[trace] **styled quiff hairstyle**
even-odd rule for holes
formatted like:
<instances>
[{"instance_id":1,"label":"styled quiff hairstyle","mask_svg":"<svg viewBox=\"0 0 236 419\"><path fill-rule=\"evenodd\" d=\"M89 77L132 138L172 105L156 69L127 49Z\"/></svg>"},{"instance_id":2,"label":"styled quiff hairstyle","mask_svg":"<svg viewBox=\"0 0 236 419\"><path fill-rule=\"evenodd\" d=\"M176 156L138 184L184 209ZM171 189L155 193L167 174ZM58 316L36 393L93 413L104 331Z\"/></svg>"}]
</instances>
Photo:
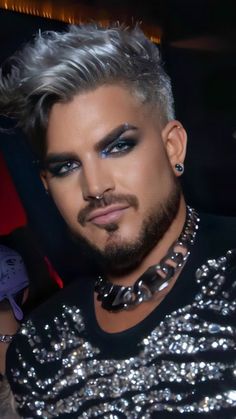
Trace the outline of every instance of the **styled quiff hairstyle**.
<instances>
[{"instance_id":1,"label":"styled quiff hairstyle","mask_svg":"<svg viewBox=\"0 0 236 419\"><path fill-rule=\"evenodd\" d=\"M28 137L34 149L42 159L45 152L46 133L50 108L57 102L68 102L77 94L92 90L104 84L121 84L127 87L139 97L142 102L157 106L160 118L165 123L174 118L173 101L170 80L163 68L160 58L158 48L146 38L142 31L137 27L130 29L118 25L106 28L93 24L70 26L67 32L62 33L53 31L38 34L32 43L25 45L23 49L8 60L0 71L0 114L14 118Z\"/></svg>"}]
</instances>

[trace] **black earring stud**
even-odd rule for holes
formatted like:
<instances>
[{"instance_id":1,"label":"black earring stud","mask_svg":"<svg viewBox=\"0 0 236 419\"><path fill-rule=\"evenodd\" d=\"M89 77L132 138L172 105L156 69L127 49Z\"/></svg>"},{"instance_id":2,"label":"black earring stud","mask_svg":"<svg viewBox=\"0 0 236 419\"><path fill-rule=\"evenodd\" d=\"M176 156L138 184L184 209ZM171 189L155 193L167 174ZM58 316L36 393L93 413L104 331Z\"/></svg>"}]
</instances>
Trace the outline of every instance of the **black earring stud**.
<instances>
[{"instance_id":1,"label":"black earring stud","mask_svg":"<svg viewBox=\"0 0 236 419\"><path fill-rule=\"evenodd\" d=\"M175 166L176 171L179 173L183 174L184 170L184 164L180 163L176 163Z\"/></svg>"}]
</instances>

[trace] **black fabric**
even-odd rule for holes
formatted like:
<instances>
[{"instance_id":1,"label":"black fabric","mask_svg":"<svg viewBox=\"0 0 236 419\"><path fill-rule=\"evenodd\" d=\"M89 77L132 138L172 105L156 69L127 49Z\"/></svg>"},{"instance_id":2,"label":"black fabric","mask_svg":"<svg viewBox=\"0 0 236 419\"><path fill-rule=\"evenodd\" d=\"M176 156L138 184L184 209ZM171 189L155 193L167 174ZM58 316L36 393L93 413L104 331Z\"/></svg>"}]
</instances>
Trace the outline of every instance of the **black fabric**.
<instances>
[{"instance_id":1,"label":"black fabric","mask_svg":"<svg viewBox=\"0 0 236 419\"><path fill-rule=\"evenodd\" d=\"M34 408L32 400L36 399L44 401L45 412L51 412L45 407L51 403L55 403L55 413L36 414L32 417L56 417L63 418L94 417L91 408L95 409L96 405L101 409L100 403L105 406L105 401L97 396L84 398L75 410L75 414L60 407L59 399L68 400L73 393L73 404L77 401L76 391L83 391L84 382L88 386L89 381L86 377L91 373L94 380L102 380L102 375L98 377L97 365L101 362L103 366L110 360L115 363L126 360L130 363L133 358L145 360L145 369L149 362L143 355L145 338L152 336L153 332L163 321L166 328L167 339L169 323L180 307L190 307L189 311L194 320L194 314L191 307L200 289L200 285L195 281L195 272L206 260L224 255L226 251L236 246L236 219L205 215L201 215L200 227L190 256L175 285L163 301L150 315L137 325L125 331L118 333L105 333L99 326L95 317L93 301L93 281L90 277L81 282L75 282L71 284L34 312L20 334L15 338L9 349L7 360L7 373L13 391L16 395L19 403L20 413L23 417L31 417ZM63 370L63 359L66 360L74 345L75 350L79 345L81 353L85 352L89 364L91 357L94 371L86 372L87 376L78 383L75 378L72 386L66 383L60 393L55 392L55 400L45 398L45 394L53 387L48 385L44 389L35 384L38 379L45 380L49 377L53 378L54 386L58 385L59 379L54 380L58 372L66 379ZM210 380L211 390L208 382L199 381L199 389L195 389L195 395L191 395L191 383L186 382L185 386L177 381L173 383L169 381L153 385L152 390L161 391L168 387L175 393L186 391L189 396L189 404L203 403L204 390L209 397L222 391L221 386L227 391L227 378L228 370L224 366L224 378L218 381L214 379ZM166 362L186 363L190 362L218 362L225 364L233 361L233 351L230 345L227 349L227 356L220 350L211 350L200 351L197 356L190 354L159 353L156 368ZM227 408L222 405L220 411L199 412L193 411L187 412L171 411L173 404L178 405L178 401L169 401L170 412L164 407L152 410L148 401L150 409L147 417L154 418L188 418L211 417L215 419L225 417L234 418L236 405ZM125 399L130 406L131 411L137 407L133 401L137 391L128 390L122 393L120 400ZM206 308L201 312L202 326L206 320L219 322L218 315ZM118 418L130 417L117 408L110 412L115 416L108 416L105 411L100 417L98 409L97 417ZM36 361L37 356L37 344L41 352L42 358L51 356L54 362L44 362ZM52 351L52 342L57 342L59 350L58 359ZM133 418L146 417L140 403L140 413L133 413ZM226 321L231 327L235 326L235 319L226 316ZM75 319L76 313L78 307L82 328ZM228 376L229 387L236 389L236 385L232 383L232 377ZM235 271L229 275L228 281L235 282ZM36 367L32 377L28 373L30 367ZM150 389L146 392L145 387L141 392L150 398ZM142 366L138 367L139 379L142 375ZM35 390L37 397L29 393L29 389ZM69 318L65 307L73 312ZM111 396L104 400L109 404ZM106 386L109 386L109 373ZM22 383L25 377L28 384ZM212 338L208 333L209 343ZM19 381L15 378L19 373ZM79 340L77 345L75 337ZM99 390L95 387L95 393ZM150 364L154 362L151 358ZM113 379L117 378L117 373Z\"/></svg>"}]
</instances>

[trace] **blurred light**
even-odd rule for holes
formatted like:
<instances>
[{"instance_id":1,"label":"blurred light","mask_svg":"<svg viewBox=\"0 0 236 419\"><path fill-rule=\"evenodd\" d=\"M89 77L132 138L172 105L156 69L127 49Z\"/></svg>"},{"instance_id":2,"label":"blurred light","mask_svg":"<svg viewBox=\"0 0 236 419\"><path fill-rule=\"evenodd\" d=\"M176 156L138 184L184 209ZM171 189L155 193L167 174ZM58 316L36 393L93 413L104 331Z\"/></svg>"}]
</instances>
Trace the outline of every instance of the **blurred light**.
<instances>
[{"instance_id":1,"label":"blurred light","mask_svg":"<svg viewBox=\"0 0 236 419\"><path fill-rule=\"evenodd\" d=\"M110 22L107 16L103 18L100 18L101 12L98 19L96 16L95 9L81 4L79 8L72 4L63 5L53 3L48 0L43 1L31 0L0 0L0 8L7 10L41 17L51 19L62 21L71 24L79 24L96 20L101 26L106 26L115 19L112 16ZM140 25L145 33L154 43L159 44L161 36L161 31L159 27L151 25L151 26L143 22Z\"/></svg>"}]
</instances>

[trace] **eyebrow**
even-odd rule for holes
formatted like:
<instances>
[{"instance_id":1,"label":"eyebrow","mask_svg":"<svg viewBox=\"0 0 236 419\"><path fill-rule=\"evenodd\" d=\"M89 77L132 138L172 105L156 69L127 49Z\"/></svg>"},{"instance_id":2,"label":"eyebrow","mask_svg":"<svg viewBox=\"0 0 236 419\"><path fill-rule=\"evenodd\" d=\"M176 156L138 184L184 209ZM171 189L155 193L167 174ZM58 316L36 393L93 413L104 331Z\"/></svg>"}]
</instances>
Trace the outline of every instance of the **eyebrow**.
<instances>
[{"instance_id":1,"label":"eyebrow","mask_svg":"<svg viewBox=\"0 0 236 419\"><path fill-rule=\"evenodd\" d=\"M95 150L98 152L103 150L108 145L119 138L121 135L127 131L131 130L135 130L139 129L137 127L127 123L126 123L117 127L108 134L98 142L95 146Z\"/></svg>"},{"instance_id":2,"label":"eyebrow","mask_svg":"<svg viewBox=\"0 0 236 419\"><path fill-rule=\"evenodd\" d=\"M128 131L133 130L139 130L136 126L126 123L120 125L114 129L104 137L96 143L94 148L98 152L102 151L107 146L112 142L119 138L122 134ZM64 152L60 153L49 153L45 158L44 163L45 167L47 167L51 164L55 163L64 162L70 160L78 160L78 156L76 153L68 152Z\"/></svg>"}]
</instances>

